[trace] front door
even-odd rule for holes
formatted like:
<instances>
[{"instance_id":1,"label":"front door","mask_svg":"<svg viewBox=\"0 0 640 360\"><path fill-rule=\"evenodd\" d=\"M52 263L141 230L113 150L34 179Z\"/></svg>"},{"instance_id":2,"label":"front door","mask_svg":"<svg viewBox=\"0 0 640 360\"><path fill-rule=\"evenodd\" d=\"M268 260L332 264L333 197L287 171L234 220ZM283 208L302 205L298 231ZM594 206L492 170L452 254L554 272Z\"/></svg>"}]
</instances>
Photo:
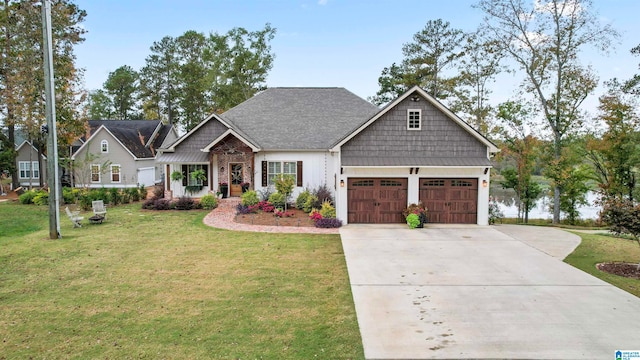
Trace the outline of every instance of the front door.
<instances>
[{"instance_id":1,"label":"front door","mask_svg":"<svg viewBox=\"0 0 640 360\"><path fill-rule=\"evenodd\" d=\"M234 197L235 196L242 196L242 189L241 185L243 181L243 163L233 163L229 165L231 170L230 173L230 196Z\"/></svg>"}]
</instances>

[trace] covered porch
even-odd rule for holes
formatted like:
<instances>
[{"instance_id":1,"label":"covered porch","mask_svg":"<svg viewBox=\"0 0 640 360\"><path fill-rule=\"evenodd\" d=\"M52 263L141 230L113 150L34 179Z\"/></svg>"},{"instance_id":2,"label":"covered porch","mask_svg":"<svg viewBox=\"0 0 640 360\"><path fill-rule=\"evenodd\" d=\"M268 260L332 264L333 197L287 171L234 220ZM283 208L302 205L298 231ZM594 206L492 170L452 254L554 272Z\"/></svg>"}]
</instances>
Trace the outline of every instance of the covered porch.
<instances>
[{"instance_id":1,"label":"covered porch","mask_svg":"<svg viewBox=\"0 0 640 360\"><path fill-rule=\"evenodd\" d=\"M254 188L255 149L237 137L233 134L227 133L202 148L199 152L185 153L163 153L158 162L164 163L165 181L165 196L170 198L184 196L199 198L208 194L220 194L224 197L240 197L243 192Z\"/></svg>"}]
</instances>

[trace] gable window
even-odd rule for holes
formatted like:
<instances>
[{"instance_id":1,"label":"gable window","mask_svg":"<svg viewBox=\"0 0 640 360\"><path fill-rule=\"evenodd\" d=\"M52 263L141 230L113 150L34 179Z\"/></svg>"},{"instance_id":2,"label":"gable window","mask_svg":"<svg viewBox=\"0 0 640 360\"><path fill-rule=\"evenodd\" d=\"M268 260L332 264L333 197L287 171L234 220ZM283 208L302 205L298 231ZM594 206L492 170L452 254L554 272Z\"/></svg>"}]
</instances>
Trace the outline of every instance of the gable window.
<instances>
[{"instance_id":1,"label":"gable window","mask_svg":"<svg viewBox=\"0 0 640 360\"><path fill-rule=\"evenodd\" d=\"M100 165L98 164L92 164L91 167L91 182L94 183L98 183L101 181L100 176Z\"/></svg>"},{"instance_id":2,"label":"gable window","mask_svg":"<svg viewBox=\"0 0 640 360\"><path fill-rule=\"evenodd\" d=\"M114 183L120 183L121 181L121 169L120 165L116 165L118 164L114 165L111 165L111 182Z\"/></svg>"},{"instance_id":3,"label":"gable window","mask_svg":"<svg viewBox=\"0 0 640 360\"><path fill-rule=\"evenodd\" d=\"M421 110L419 109L408 109L407 112L407 129L410 130L420 130L421 128Z\"/></svg>"},{"instance_id":4,"label":"gable window","mask_svg":"<svg viewBox=\"0 0 640 360\"><path fill-rule=\"evenodd\" d=\"M106 140L102 140L101 143L101 152L104 153L108 153L108 141Z\"/></svg>"},{"instance_id":5,"label":"gable window","mask_svg":"<svg viewBox=\"0 0 640 360\"><path fill-rule=\"evenodd\" d=\"M19 178L23 179L27 179L31 178L35 179L39 179L39 171L38 162L36 161L31 162L27 161L20 161L19 164ZM32 175L31 169L33 169L33 173Z\"/></svg>"}]
</instances>

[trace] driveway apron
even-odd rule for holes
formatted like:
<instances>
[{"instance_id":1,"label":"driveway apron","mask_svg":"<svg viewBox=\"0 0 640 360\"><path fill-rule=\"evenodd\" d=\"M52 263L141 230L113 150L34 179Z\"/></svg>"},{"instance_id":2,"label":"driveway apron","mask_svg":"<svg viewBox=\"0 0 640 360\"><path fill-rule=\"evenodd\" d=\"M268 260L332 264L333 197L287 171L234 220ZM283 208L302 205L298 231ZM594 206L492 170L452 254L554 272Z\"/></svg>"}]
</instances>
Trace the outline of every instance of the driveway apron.
<instances>
[{"instance_id":1,"label":"driveway apron","mask_svg":"<svg viewBox=\"0 0 640 360\"><path fill-rule=\"evenodd\" d=\"M579 244L579 237L560 230L519 226L430 226L426 229L410 230L400 225L348 225L340 230L366 359L614 359L616 350L640 350L640 299L560 261Z\"/></svg>"}]
</instances>

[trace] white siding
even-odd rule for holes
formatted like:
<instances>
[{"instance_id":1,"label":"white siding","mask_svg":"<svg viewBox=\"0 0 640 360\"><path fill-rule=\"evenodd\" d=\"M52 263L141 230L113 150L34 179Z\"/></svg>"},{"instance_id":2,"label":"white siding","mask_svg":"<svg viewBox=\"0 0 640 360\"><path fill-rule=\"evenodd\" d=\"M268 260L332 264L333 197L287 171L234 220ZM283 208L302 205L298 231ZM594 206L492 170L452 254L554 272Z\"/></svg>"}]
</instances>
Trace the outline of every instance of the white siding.
<instances>
[{"instance_id":1,"label":"white siding","mask_svg":"<svg viewBox=\"0 0 640 360\"><path fill-rule=\"evenodd\" d=\"M302 176L303 187L295 187L291 198L294 200L300 192L306 188L316 188L324 184L335 193L335 189L338 185L336 180L337 176L335 171L337 160L337 154L326 151L321 152L260 152L255 155L255 165L253 170L254 186L256 191L263 190L262 183L262 161L302 161L303 177Z\"/></svg>"}]
</instances>

